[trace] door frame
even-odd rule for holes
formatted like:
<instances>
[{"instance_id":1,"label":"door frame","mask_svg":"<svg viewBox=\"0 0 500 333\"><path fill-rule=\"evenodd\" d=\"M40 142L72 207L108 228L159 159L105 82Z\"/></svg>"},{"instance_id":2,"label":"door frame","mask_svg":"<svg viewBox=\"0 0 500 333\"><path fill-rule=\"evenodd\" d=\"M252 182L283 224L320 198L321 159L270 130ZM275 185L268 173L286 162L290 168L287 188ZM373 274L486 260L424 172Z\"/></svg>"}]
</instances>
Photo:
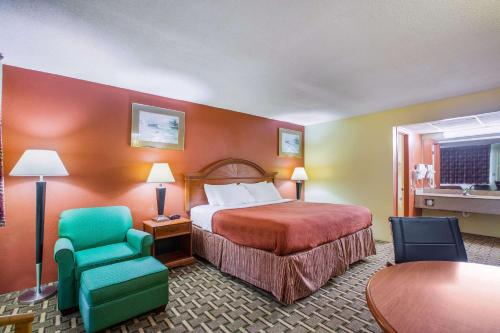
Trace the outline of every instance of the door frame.
<instances>
[{"instance_id":1,"label":"door frame","mask_svg":"<svg viewBox=\"0 0 500 333\"><path fill-rule=\"evenodd\" d=\"M403 150L403 186L404 190L403 193L403 197L404 211L402 216L409 216L409 208L410 186L409 154L409 133L402 128L394 127L393 130L393 212L394 216L399 216L400 212L398 210L398 203L399 181L398 162L399 144L398 140L400 134L403 138L403 144L402 142Z\"/></svg>"}]
</instances>

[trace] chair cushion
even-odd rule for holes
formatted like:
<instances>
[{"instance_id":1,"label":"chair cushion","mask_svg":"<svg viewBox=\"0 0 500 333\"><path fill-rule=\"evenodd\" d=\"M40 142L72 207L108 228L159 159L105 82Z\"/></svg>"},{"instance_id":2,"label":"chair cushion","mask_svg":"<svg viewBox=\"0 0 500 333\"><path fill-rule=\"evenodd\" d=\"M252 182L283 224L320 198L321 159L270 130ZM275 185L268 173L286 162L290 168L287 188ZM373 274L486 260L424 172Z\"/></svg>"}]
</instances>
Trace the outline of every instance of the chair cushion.
<instances>
[{"instance_id":1,"label":"chair cushion","mask_svg":"<svg viewBox=\"0 0 500 333\"><path fill-rule=\"evenodd\" d=\"M139 252L138 252L125 242L113 244L87 249L75 252L77 280L80 277L81 273L89 269L118 262L135 258L139 256Z\"/></svg>"},{"instance_id":2,"label":"chair cushion","mask_svg":"<svg viewBox=\"0 0 500 333\"><path fill-rule=\"evenodd\" d=\"M168 283L168 269L162 263L150 256L128 261L117 263L88 270L82 273L80 291L89 305L96 305L108 302L162 284Z\"/></svg>"}]
</instances>

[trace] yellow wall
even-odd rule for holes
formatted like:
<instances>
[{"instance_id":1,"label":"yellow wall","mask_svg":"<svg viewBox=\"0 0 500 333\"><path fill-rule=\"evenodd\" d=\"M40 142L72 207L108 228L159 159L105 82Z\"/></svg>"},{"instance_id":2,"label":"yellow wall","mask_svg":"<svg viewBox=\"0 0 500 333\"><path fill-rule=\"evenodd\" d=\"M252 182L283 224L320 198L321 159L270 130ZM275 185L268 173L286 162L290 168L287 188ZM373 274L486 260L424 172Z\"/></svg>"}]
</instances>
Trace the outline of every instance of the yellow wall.
<instances>
[{"instance_id":1,"label":"yellow wall","mask_svg":"<svg viewBox=\"0 0 500 333\"><path fill-rule=\"evenodd\" d=\"M423 215L430 216L450 216L450 214L459 218L461 232L498 237L500 238L500 215L474 214L471 213L469 217L463 217L461 212L451 213L446 211L423 209Z\"/></svg>"},{"instance_id":2,"label":"yellow wall","mask_svg":"<svg viewBox=\"0 0 500 333\"><path fill-rule=\"evenodd\" d=\"M393 126L437 120L454 117L500 110L500 88L493 90L390 110L306 127L305 136L305 165L310 178L305 187L305 197L307 201L360 204L369 208L373 211L375 238L382 240L390 240L390 231L387 219L393 212ZM473 215L467 219L462 219L463 231L500 237L500 215Z\"/></svg>"}]
</instances>

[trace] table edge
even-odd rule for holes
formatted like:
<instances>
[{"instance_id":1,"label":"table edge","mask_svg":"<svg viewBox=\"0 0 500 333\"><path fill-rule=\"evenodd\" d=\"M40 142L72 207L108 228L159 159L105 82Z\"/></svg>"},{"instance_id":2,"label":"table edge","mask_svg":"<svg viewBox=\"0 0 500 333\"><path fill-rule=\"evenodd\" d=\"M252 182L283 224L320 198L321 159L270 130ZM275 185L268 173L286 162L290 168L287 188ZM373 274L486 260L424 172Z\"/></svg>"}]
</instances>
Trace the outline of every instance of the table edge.
<instances>
[{"instance_id":1,"label":"table edge","mask_svg":"<svg viewBox=\"0 0 500 333\"><path fill-rule=\"evenodd\" d=\"M367 304L370 311L375 319L379 325L385 332L396 333L397 331L381 313L374 303L373 300L373 296L370 290L370 286L375 278L383 271L394 269L399 266L406 265L424 264L435 263L445 263L455 265L465 264L469 266L488 266L486 267L497 269L498 267L493 265L483 264L471 262L443 261L445 260L433 260L431 261L419 261L407 262L398 264L388 267L383 267L372 275L368 281L366 285L365 291Z\"/></svg>"},{"instance_id":2,"label":"table edge","mask_svg":"<svg viewBox=\"0 0 500 333\"><path fill-rule=\"evenodd\" d=\"M384 332L397 333L397 332L391 324L383 317L381 313L378 309L373 302L371 293L369 289L372 280L381 270L380 270L373 274L369 279L365 288L365 292L367 304L369 309L377 323L382 328ZM384 269L386 268L382 268L382 271Z\"/></svg>"}]
</instances>

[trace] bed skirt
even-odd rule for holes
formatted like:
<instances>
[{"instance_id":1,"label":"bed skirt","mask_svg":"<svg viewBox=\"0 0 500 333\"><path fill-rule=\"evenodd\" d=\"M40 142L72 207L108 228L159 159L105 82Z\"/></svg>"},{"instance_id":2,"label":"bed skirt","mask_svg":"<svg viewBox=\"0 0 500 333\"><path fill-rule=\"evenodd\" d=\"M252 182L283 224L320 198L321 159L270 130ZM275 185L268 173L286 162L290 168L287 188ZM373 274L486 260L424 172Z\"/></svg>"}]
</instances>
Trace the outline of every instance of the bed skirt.
<instances>
[{"instance_id":1,"label":"bed skirt","mask_svg":"<svg viewBox=\"0 0 500 333\"><path fill-rule=\"evenodd\" d=\"M349 265L371 255L377 254L371 228L366 228L355 233L307 251L292 254L284 256L278 256L273 253L236 244L221 236L204 230L193 225L193 249L194 253L210 262L223 272L232 275L273 294L279 302L290 304L299 299L310 295L319 289L331 278L342 274L348 269Z\"/></svg>"}]
</instances>

